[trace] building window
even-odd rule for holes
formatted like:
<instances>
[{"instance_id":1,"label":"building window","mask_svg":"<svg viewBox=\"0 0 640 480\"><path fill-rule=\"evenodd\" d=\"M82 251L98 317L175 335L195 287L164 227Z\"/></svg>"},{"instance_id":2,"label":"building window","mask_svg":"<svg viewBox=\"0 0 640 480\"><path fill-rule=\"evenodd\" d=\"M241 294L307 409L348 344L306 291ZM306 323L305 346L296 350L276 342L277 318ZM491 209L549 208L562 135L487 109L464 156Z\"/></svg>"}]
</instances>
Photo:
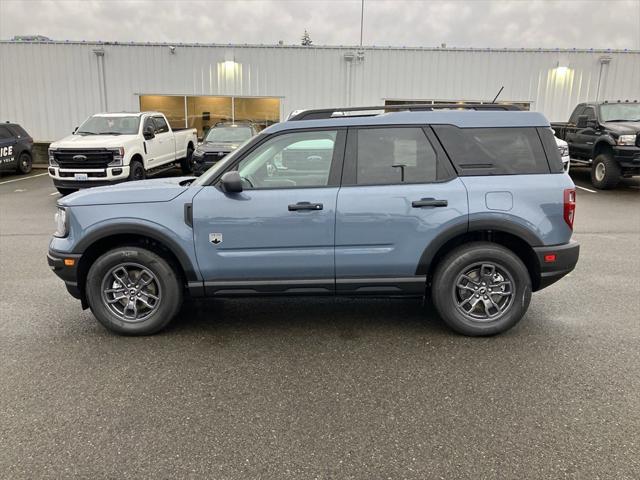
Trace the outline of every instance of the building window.
<instances>
[{"instance_id":1,"label":"building window","mask_svg":"<svg viewBox=\"0 0 640 480\"><path fill-rule=\"evenodd\" d=\"M280 98L270 97L189 96L176 95L140 95L140 111L158 111L165 114L172 128L195 128L201 140L210 128L221 123L236 123L247 122L254 123L259 130L278 122L280 118Z\"/></svg>"}]
</instances>

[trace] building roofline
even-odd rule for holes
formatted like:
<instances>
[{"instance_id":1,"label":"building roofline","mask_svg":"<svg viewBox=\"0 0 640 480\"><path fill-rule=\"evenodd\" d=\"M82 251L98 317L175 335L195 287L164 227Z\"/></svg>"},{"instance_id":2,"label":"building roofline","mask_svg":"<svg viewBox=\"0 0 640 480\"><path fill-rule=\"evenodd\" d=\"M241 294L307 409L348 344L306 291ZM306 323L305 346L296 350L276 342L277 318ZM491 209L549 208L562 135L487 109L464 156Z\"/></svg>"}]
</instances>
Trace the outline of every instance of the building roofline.
<instances>
[{"instance_id":1,"label":"building roofline","mask_svg":"<svg viewBox=\"0 0 640 480\"><path fill-rule=\"evenodd\" d=\"M234 44L212 43L181 43L159 42L145 42L93 41L62 40L42 41L0 40L0 44L33 45L76 45L99 46L141 46L195 48L250 48L324 50L362 50L366 51L377 50L400 51L471 52L548 52L571 53L640 53L640 50L632 49L570 48L526 48L506 47L502 48L488 47L428 47L406 46L388 46L370 45L366 46L348 45L317 45L305 46L293 44L288 45L268 44Z\"/></svg>"}]
</instances>

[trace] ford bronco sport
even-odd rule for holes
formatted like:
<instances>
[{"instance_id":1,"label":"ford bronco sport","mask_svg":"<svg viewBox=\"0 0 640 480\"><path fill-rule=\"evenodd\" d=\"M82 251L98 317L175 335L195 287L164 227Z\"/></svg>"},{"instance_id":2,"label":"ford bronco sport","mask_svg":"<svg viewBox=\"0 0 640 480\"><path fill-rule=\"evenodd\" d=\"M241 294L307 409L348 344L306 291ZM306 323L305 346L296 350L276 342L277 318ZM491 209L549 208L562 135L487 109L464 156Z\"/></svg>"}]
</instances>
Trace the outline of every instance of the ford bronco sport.
<instances>
[{"instance_id":1,"label":"ford bronco sport","mask_svg":"<svg viewBox=\"0 0 640 480\"><path fill-rule=\"evenodd\" d=\"M575 186L564 171L550 125L543 115L503 106L475 106L467 111L444 105L400 106L396 112L380 107L304 111L265 130L196 179L188 177L147 180L81 191L58 201L57 228L48 251L48 263L70 291L108 330L127 335L151 334L164 328L179 311L184 295L216 297L272 295L317 295L430 297L444 321L455 331L468 335L492 335L516 325L528 309L532 292L541 290L570 272L578 261L579 245L571 240L575 209Z\"/></svg>"}]
</instances>

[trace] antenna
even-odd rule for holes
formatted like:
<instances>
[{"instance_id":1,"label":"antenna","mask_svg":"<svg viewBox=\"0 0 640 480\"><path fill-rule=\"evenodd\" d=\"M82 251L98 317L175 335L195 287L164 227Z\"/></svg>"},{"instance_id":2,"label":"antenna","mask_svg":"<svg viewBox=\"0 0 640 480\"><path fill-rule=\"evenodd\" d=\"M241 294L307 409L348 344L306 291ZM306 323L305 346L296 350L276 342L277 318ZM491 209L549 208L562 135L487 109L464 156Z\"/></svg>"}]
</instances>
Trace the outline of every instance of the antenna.
<instances>
[{"instance_id":1,"label":"antenna","mask_svg":"<svg viewBox=\"0 0 640 480\"><path fill-rule=\"evenodd\" d=\"M498 92L494 98L491 103L495 103L497 99L503 90L504 89L504 85L503 87L502 85Z\"/></svg>"}]
</instances>

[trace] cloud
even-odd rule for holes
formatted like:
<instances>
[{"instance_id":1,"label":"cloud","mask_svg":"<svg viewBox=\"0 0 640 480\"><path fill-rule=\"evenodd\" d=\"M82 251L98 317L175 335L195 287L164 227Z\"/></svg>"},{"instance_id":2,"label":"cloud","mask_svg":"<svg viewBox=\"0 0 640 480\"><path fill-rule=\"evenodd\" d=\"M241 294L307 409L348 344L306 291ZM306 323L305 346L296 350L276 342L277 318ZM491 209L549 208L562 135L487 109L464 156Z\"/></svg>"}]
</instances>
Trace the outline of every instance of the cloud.
<instances>
[{"instance_id":1,"label":"cloud","mask_svg":"<svg viewBox=\"0 0 640 480\"><path fill-rule=\"evenodd\" d=\"M281 40L288 44L298 44L304 30L308 30L315 45L356 45L360 40L360 0L240 0L194 1L186 0L82 1L0 0L0 39L9 39L15 35L40 34L58 40L85 40L194 43L253 43L274 44ZM628 48L640 50L640 0L608 0L603 12L603 3L596 0L481 0L477 1L365 0L364 43L368 45L435 46L445 43L449 46L466 47Z\"/></svg>"}]
</instances>

